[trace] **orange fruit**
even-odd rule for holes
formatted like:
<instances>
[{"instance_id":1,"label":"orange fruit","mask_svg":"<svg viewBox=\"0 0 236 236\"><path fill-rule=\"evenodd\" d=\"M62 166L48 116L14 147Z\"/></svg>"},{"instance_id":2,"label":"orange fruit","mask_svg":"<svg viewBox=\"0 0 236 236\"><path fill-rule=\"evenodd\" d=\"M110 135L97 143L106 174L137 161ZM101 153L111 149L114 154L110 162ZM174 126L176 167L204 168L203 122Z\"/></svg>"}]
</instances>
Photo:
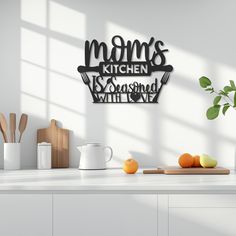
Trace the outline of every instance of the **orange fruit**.
<instances>
[{"instance_id":1,"label":"orange fruit","mask_svg":"<svg viewBox=\"0 0 236 236\"><path fill-rule=\"evenodd\" d=\"M180 166L183 168L188 168L192 167L193 163L194 163L194 159L192 155L188 153L185 153L180 156L178 161Z\"/></svg>"},{"instance_id":2,"label":"orange fruit","mask_svg":"<svg viewBox=\"0 0 236 236\"><path fill-rule=\"evenodd\" d=\"M124 172L126 172L128 174L132 174L136 173L136 172L138 169L138 162L133 159L129 158L131 159L129 159L125 161L124 160L123 168Z\"/></svg>"},{"instance_id":3,"label":"orange fruit","mask_svg":"<svg viewBox=\"0 0 236 236\"><path fill-rule=\"evenodd\" d=\"M198 155L194 155L196 156L193 156L194 161L192 167L202 167L200 163L200 156Z\"/></svg>"}]
</instances>

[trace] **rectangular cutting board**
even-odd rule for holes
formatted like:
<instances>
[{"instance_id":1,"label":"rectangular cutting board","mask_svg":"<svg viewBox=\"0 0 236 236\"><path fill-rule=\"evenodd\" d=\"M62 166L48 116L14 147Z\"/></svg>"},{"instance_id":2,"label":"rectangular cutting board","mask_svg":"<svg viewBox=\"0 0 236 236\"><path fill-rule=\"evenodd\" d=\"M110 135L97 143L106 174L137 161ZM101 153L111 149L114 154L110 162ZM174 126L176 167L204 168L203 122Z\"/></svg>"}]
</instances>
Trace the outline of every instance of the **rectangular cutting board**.
<instances>
[{"instance_id":1,"label":"rectangular cutting board","mask_svg":"<svg viewBox=\"0 0 236 236\"><path fill-rule=\"evenodd\" d=\"M69 166L69 130L57 127L56 120L52 119L49 127L44 129L38 129L37 132L37 143L45 142L50 143L51 143L52 147L52 168L68 168Z\"/></svg>"},{"instance_id":2,"label":"rectangular cutting board","mask_svg":"<svg viewBox=\"0 0 236 236\"><path fill-rule=\"evenodd\" d=\"M176 175L187 175L196 174L211 175L217 174L226 175L230 174L230 170L226 168L221 167L209 168L184 168L173 166L164 166L159 168L151 170L143 170L143 173L146 174L157 174Z\"/></svg>"}]
</instances>

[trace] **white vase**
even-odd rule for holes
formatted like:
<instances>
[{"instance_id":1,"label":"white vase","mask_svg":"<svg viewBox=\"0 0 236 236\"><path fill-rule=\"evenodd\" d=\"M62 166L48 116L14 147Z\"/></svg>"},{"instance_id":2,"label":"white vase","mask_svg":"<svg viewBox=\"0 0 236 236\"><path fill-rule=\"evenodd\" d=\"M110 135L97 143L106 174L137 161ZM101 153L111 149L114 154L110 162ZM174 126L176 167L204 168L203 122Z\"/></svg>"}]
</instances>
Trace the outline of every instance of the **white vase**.
<instances>
[{"instance_id":1,"label":"white vase","mask_svg":"<svg viewBox=\"0 0 236 236\"><path fill-rule=\"evenodd\" d=\"M21 144L19 143L4 143L4 170L16 170L20 169L21 151Z\"/></svg>"}]
</instances>

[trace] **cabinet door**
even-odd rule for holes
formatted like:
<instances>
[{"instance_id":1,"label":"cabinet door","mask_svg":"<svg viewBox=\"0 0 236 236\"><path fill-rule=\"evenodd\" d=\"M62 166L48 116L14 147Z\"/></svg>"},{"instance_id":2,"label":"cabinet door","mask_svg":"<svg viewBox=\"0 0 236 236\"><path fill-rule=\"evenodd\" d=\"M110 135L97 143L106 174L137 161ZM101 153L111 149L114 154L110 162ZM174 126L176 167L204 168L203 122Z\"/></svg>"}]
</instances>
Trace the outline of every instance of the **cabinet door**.
<instances>
[{"instance_id":1,"label":"cabinet door","mask_svg":"<svg viewBox=\"0 0 236 236\"><path fill-rule=\"evenodd\" d=\"M52 236L52 195L36 194L0 194L0 235L3 236Z\"/></svg>"},{"instance_id":2,"label":"cabinet door","mask_svg":"<svg viewBox=\"0 0 236 236\"><path fill-rule=\"evenodd\" d=\"M77 236L79 235L88 236L100 235L105 236L119 236L123 235L136 236L141 236L146 235L153 236L157 236L157 196L153 195L113 194L80 194L82 195L74 194L58 194L53 196L53 228L54 236L66 236L64 235Z\"/></svg>"},{"instance_id":3,"label":"cabinet door","mask_svg":"<svg viewBox=\"0 0 236 236\"><path fill-rule=\"evenodd\" d=\"M169 236L200 236L198 235L207 236L236 236L236 226L235 222L236 216L236 195L190 195L176 195L170 196L169 209Z\"/></svg>"}]
</instances>

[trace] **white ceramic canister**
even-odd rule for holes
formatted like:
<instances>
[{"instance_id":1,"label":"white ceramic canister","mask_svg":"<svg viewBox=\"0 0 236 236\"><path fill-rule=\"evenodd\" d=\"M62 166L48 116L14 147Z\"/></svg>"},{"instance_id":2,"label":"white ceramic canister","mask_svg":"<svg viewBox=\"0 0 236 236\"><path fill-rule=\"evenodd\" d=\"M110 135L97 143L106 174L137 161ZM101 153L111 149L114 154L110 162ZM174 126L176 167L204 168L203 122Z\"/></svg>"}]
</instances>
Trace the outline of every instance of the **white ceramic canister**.
<instances>
[{"instance_id":1,"label":"white ceramic canister","mask_svg":"<svg viewBox=\"0 0 236 236\"><path fill-rule=\"evenodd\" d=\"M19 143L4 143L4 170L16 170L20 169L21 151L21 144Z\"/></svg>"},{"instance_id":2,"label":"white ceramic canister","mask_svg":"<svg viewBox=\"0 0 236 236\"><path fill-rule=\"evenodd\" d=\"M38 143L37 152L37 168L40 169L51 169L51 143L41 142L43 143Z\"/></svg>"}]
</instances>

